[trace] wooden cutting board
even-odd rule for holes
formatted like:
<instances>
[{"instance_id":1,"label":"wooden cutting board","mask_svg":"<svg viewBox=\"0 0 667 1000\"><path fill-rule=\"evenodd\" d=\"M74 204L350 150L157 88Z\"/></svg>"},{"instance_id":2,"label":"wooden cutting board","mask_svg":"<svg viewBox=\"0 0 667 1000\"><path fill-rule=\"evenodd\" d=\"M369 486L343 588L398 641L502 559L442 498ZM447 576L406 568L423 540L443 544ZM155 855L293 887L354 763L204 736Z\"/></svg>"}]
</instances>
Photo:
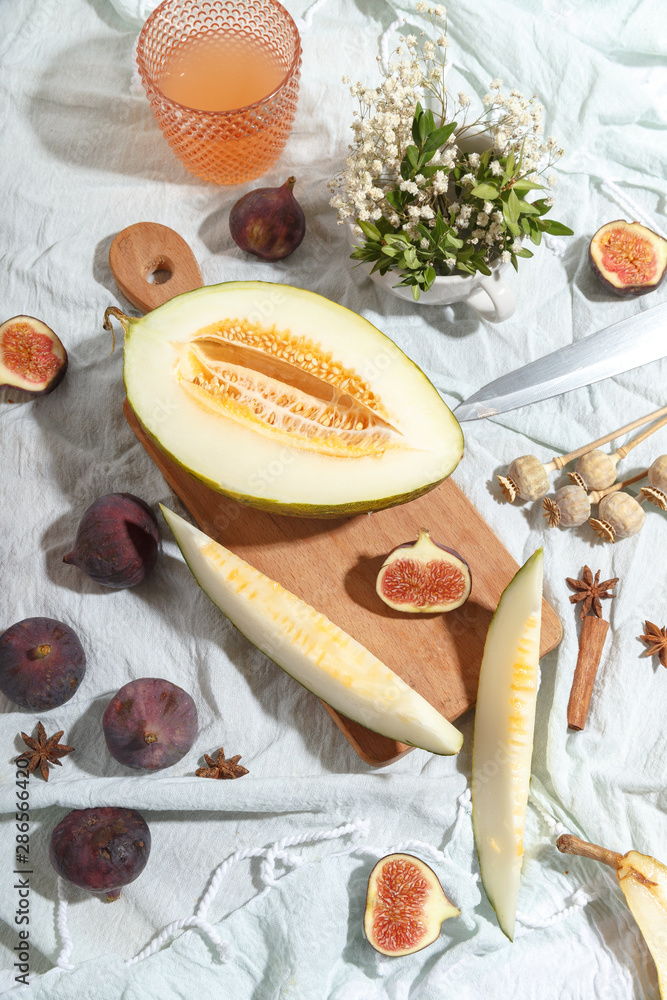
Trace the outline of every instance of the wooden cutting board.
<instances>
[{"instance_id":1,"label":"wooden cutting board","mask_svg":"<svg viewBox=\"0 0 667 1000\"><path fill-rule=\"evenodd\" d=\"M147 438L127 401L123 407L130 426L200 528L317 609L367 647L453 722L474 705L487 627L502 592L519 566L451 477L433 491L406 504L367 515L332 520L290 517L254 510L213 491L188 475ZM445 615L412 615L394 612L375 595L375 580L384 558L399 543L416 540L420 528L428 528L434 539L457 550L470 565L473 584L469 600L460 608ZM141 311L149 311L178 293L203 285L198 266L186 243L171 230L153 223L140 223L125 230L116 237L110 251L110 268L122 293ZM364 761L376 767L389 764L413 748L372 732L325 706L344 735ZM563 631L554 609L544 601L540 649L541 656L558 645ZM161 285L145 280L157 270L170 272L173 276Z\"/></svg>"}]
</instances>

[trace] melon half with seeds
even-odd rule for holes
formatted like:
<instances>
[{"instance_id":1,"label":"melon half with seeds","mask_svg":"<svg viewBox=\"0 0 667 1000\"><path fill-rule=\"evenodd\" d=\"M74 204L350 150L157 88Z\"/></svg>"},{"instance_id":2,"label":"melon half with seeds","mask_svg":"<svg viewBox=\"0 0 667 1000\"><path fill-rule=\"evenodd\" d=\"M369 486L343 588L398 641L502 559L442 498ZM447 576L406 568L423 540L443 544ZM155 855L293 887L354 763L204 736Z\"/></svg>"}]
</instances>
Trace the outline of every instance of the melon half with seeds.
<instances>
[{"instance_id":1,"label":"melon half with seeds","mask_svg":"<svg viewBox=\"0 0 667 1000\"><path fill-rule=\"evenodd\" d=\"M145 432L177 463L212 488L254 507L280 513L324 517L360 513L405 502L433 488L453 471L463 454L463 437L459 424L428 378L392 341L361 316L317 294L294 287L263 282L234 282L201 288L176 297L139 319L129 318L113 307L106 312L119 318L125 330L124 377L128 399Z\"/></svg>"},{"instance_id":2,"label":"melon half with seeds","mask_svg":"<svg viewBox=\"0 0 667 1000\"><path fill-rule=\"evenodd\" d=\"M475 717L472 769L472 814L474 835L484 889L504 933L513 940L524 847L523 840L529 790L538 678L542 598L543 551L539 548L518 571L505 589L489 626L480 671Z\"/></svg>"}]
</instances>

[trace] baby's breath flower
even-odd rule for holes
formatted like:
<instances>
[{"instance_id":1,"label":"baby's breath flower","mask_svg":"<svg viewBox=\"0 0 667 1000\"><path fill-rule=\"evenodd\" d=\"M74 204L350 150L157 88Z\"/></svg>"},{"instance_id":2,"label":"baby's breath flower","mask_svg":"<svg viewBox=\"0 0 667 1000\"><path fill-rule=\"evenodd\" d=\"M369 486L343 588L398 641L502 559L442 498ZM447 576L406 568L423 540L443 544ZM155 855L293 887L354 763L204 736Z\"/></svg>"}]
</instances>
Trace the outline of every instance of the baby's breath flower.
<instances>
[{"instance_id":1,"label":"baby's breath flower","mask_svg":"<svg viewBox=\"0 0 667 1000\"><path fill-rule=\"evenodd\" d=\"M404 35L387 68L378 60L382 80L376 87L342 78L359 107L352 114L352 139L341 173L329 182L330 202L341 222L375 221L383 237L374 239L358 231L360 242L352 257L382 263L384 270L406 267L385 254L384 234L404 232L419 266L407 269L423 289L431 283L425 272L447 273L456 269L457 252L441 244L443 233L458 237L464 245L461 269L468 272L487 267L496 260L513 260L523 244L508 231L501 194L523 177L542 187L556 183L551 173L545 183L541 178L562 153L554 136L543 140L543 107L514 88L506 96L501 92L502 80L494 79L482 101L483 111L471 122L469 95L459 91L456 103L449 95L445 84L446 54L446 10L443 5L417 0L416 11L427 16L437 40L433 41L422 31ZM458 122L448 143L436 150L429 150L424 142L441 124ZM459 149L462 139L470 134L486 136L494 156ZM535 216L518 212L529 239L540 235L534 228ZM485 182L499 195L482 200L471 192ZM424 225L434 232L432 241L424 236ZM552 197L543 200L546 210L552 205ZM415 256L415 249L428 252Z\"/></svg>"}]
</instances>

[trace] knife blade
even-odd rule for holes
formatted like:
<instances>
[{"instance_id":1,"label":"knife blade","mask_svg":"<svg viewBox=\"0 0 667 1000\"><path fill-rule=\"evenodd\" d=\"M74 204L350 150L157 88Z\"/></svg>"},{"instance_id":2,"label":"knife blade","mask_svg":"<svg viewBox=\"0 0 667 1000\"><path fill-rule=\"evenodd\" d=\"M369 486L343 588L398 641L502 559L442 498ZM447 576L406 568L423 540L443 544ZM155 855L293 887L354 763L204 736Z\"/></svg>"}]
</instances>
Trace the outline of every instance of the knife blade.
<instances>
[{"instance_id":1,"label":"knife blade","mask_svg":"<svg viewBox=\"0 0 667 1000\"><path fill-rule=\"evenodd\" d=\"M483 418L504 412L585 386L635 368L667 356L667 301L634 315L551 353L489 383L457 406L453 412L459 422Z\"/></svg>"}]
</instances>

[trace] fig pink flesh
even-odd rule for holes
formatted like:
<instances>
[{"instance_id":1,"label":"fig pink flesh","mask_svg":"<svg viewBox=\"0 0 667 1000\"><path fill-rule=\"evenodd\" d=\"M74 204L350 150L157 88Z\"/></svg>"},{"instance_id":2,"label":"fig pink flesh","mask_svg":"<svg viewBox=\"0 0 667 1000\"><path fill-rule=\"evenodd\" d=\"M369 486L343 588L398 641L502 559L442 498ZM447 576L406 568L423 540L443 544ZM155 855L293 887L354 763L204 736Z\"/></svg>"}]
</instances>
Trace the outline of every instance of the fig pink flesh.
<instances>
[{"instance_id":1,"label":"fig pink flesh","mask_svg":"<svg viewBox=\"0 0 667 1000\"><path fill-rule=\"evenodd\" d=\"M466 591L466 581L460 569L449 562L433 561L426 564L407 558L397 560L388 567L382 578L381 586L383 594L393 602L414 605L418 607L426 607L458 601Z\"/></svg>"},{"instance_id":2,"label":"fig pink flesh","mask_svg":"<svg viewBox=\"0 0 667 1000\"><path fill-rule=\"evenodd\" d=\"M67 368L67 354L57 335L43 322L32 317L20 315L4 322L0 327L0 388L11 387L34 396L44 395L53 390L61 381Z\"/></svg>"}]
</instances>

